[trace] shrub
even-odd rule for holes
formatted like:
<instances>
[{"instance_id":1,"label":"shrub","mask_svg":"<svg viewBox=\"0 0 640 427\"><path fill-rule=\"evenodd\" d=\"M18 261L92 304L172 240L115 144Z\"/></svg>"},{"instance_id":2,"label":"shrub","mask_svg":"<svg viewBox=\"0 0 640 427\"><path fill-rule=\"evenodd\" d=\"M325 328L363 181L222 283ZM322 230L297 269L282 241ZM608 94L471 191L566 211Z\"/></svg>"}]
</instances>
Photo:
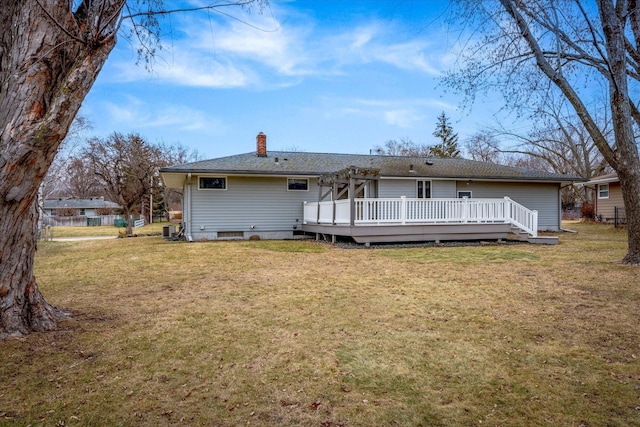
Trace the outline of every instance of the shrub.
<instances>
[{"instance_id":1,"label":"shrub","mask_svg":"<svg viewBox=\"0 0 640 427\"><path fill-rule=\"evenodd\" d=\"M581 208L581 217L583 220L592 221L595 219L595 212L593 204L589 202L584 202Z\"/></svg>"}]
</instances>

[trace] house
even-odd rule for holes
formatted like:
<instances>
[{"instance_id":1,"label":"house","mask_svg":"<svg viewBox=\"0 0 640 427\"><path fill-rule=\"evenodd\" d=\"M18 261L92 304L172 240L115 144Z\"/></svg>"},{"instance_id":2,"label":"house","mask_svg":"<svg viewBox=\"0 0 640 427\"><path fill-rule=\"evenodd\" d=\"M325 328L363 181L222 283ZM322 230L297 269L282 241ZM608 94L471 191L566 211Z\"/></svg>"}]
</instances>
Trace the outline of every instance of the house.
<instances>
[{"instance_id":1,"label":"house","mask_svg":"<svg viewBox=\"0 0 640 427\"><path fill-rule=\"evenodd\" d=\"M306 233L328 236L349 236L358 242L415 241L506 238L515 223L520 224L516 232L525 237L536 238L539 230L559 231L561 224L560 187L570 182L583 180L576 177L461 159L272 151L267 150L266 134L260 133L256 139L256 151L248 153L162 168L159 173L167 187L184 189L183 222L185 235L189 240L244 239L283 239Z\"/></svg>"},{"instance_id":2,"label":"house","mask_svg":"<svg viewBox=\"0 0 640 427\"><path fill-rule=\"evenodd\" d=\"M43 221L48 225L62 226L65 225L69 226L104 225L112 225L115 218L114 211L119 210L121 207L117 203L106 201L101 197L86 199L48 199L44 200L42 207L44 215Z\"/></svg>"},{"instance_id":3,"label":"house","mask_svg":"<svg viewBox=\"0 0 640 427\"><path fill-rule=\"evenodd\" d=\"M105 212L109 211L109 215L114 210L121 208L116 202L105 201L103 197L97 197L88 199L48 199L44 201L43 206L45 215L50 216L97 216L106 214Z\"/></svg>"},{"instance_id":4,"label":"house","mask_svg":"<svg viewBox=\"0 0 640 427\"><path fill-rule=\"evenodd\" d=\"M619 179L616 173L594 177L585 184L593 189L593 198L594 212L595 216L599 221L615 223L616 226L626 222L626 218L624 210L624 205L622 192Z\"/></svg>"}]
</instances>

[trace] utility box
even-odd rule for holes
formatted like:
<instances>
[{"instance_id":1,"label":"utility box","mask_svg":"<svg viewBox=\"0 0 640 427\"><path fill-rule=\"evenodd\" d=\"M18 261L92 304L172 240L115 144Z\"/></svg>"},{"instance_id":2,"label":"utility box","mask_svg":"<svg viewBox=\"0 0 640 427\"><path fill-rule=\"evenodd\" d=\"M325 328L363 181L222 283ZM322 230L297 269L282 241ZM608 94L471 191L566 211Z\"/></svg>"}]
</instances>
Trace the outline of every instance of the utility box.
<instances>
[{"instance_id":1,"label":"utility box","mask_svg":"<svg viewBox=\"0 0 640 427\"><path fill-rule=\"evenodd\" d=\"M167 226L163 226L163 238L173 238L175 235L175 226L173 225L169 225Z\"/></svg>"}]
</instances>

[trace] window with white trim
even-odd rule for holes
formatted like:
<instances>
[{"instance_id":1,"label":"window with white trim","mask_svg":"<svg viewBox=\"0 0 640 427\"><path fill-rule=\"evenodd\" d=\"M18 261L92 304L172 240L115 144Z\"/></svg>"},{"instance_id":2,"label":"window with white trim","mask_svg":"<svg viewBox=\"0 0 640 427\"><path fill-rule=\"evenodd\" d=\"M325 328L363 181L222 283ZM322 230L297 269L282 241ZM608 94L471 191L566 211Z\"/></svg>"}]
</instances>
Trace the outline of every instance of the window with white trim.
<instances>
[{"instance_id":1,"label":"window with white trim","mask_svg":"<svg viewBox=\"0 0 640 427\"><path fill-rule=\"evenodd\" d=\"M226 177L199 177L198 186L198 190L227 190L227 181Z\"/></svg>"},{"instance_id":2,"label":"window with white trim","mask_svg":"<svg viewBox=\"0 0 640 427\"><path fill-rule=\"evenodd\" d=\"M466 190L462 191L459 191L457 192L458 196L458 198L472 198L472 191Z\"/></svg>"},{"instance_id":3,"label":"window with white trim","mask_svg":"<svg viewBox=\"0 0 640 427\"><path fill-rule=\"evenodd\" d=\"M417 180L417 198L431 198L431 181L427 180Z\"/></svg>"},{"instance_id":4,"label":"window with white trim","mask_svg":"<svg viewBox=\"0 0 640 427\"><path fill-rule=\"evenodd\" d=\"M598 184L598 199L608 199L609 197L609 184L607 183L605 184Z\"/></svg>"},{"instance_id":5,"label":"window with white trim","mask_svg":"<svg viewBox=\"0 0 640 427\"><path fill-rule=\"evenodd\" d=\"M309 189L309 180L306 178L288 178L287 183L287 190L290 191L308 191Z\"/></svg>"}]
</instances>

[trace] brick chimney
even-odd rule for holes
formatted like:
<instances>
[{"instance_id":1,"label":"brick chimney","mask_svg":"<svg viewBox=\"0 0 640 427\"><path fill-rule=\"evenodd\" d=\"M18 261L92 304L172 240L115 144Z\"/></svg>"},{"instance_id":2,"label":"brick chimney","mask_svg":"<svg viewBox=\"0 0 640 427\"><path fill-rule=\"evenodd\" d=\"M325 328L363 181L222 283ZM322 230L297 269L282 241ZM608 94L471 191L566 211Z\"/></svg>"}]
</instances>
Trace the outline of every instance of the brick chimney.
<instances>
[{"instance_id":1,"label":"brick chimney","mask_svg":"<svg viewBox=\"0 0 640 427\"><path fill-rule=\"evenodd\" d=\"M267 155L267 148L266 135L262 132L261 132L257 135L256 140L256 152L257 156L262 157L266 157Z\"/></svg>"}]
</instances>

